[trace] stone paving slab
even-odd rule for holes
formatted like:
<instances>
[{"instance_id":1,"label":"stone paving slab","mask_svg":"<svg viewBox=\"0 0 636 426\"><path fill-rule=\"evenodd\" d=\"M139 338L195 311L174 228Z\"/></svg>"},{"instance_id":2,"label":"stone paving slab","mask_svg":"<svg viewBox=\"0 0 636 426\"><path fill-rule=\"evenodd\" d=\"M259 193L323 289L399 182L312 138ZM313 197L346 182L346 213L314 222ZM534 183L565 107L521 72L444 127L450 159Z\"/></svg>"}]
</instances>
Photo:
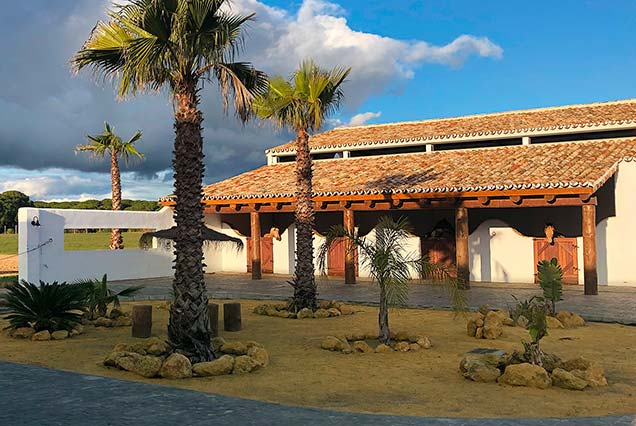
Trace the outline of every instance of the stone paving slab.
<instances>
[{"instance_id":1,"label":"stone paving slab","mask_svg":"<svg viewBox=\"0 0 636 426\"><path fill-rule=\"evenodd\" d=\"M629 287L600 288L598 296L584 296L582 286L564 286L564 301L558 303L557 309L574 311L590 321L609 322L636 325L636 289ZM285 299L292 295L292 288L286 283L291 277L271 275L253 282L248 274L230 274L219 273L205 275L209 297L220 299ZM541 294L540 288L533 284L484 284L474 283L468 293L469 305L473 310L484 304L488 304L492 307L506 309L515 305L512 295L522 300ZM338 300L351 303L370 304L377 304L379 290L376 285L368 281L361 281L355 285L344 284L342 280L318 278L318 290L320 298ZM450 305L446 290L438 286L423 284L413 284L410 293L409 306L416 308L433 308L448 309ZM110 284L116 289L131 285L146 285L138 299L164 299L169 297L172 279L167 277L141 280L120 281Z\"/></svg>"},{"instance_id":2,"label":"stone paving slab","mask_svg":"<svg viewBox=\"0 0 636 426\"><path fill-rule=\"evenodd\" d=\"M132 382L4 362L0 362L0 387L3 391L0 400L0 425L25 426L139 426L143 425L162 426L185 425L191 426L218 425L334 425L352 424L372 426L376 425L483 426L635 426L636 416L624 416L557 419L489 419L431 418L347 413L281 405L142 383Z\"/></svg>"}]
</instances>

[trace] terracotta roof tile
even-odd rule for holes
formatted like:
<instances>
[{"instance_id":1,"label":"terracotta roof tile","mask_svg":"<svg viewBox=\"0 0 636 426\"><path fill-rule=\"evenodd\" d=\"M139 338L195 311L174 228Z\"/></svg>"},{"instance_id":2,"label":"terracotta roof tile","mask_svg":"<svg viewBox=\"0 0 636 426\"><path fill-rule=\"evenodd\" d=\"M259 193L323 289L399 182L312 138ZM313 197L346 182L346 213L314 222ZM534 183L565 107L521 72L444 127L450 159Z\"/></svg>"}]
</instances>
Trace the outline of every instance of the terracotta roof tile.
<instances>
[{"instance_id":1,"label":"terracotta roof tile","mask_svg":"<svg viewBox=\"0 0 636 426\"><path fill-rule=\"evenodd\" d=\"M531 133L561 129L584 128L600 126L612 126L636 123L636 99L619 101L555 107L460 117L398 123L338 128L311 136L310 145L312 149L323 148L335 148L415 141L431 141L464 137L491 135L508 135L512 137ZM293 152L295 148L292 142L272 148L268 151L276 153Z\"/></svg>"},{"instance_id":2,"label":"terracotta roof tile","mask_svg":"<svg viewBox=\"0 0 636 426\"><path fill-rule=\"evenodd\" d=\"M636 137L595 141L509 146L504 147L368 157L317 161L314 165L314 190L316 196L343 196L377 194L422 193L460 193L469 192L473 197L477 191L500 191L524 189L575 188L581 187L597 189L615 172L620 161L636 159ZM210 200L269 198L288 198L294 195L294 163L281 163L261 167L254 170L205 187L204 198Z\"/></svg>"}]
</instances>

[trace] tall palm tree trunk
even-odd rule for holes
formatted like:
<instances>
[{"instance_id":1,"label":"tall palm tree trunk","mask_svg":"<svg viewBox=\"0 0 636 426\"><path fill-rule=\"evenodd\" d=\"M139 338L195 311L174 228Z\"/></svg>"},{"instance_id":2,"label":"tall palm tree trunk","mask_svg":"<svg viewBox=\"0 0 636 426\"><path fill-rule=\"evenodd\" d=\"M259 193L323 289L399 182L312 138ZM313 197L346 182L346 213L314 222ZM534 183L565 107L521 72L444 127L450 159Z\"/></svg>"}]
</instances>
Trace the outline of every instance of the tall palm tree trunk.
<instances>
[{"instance_id":1,"label":"tall palm tree trunk","mask_svg":"<svg viewBox=\"0 0 636 426\"><path fill-rule=\"evenodd\" d=\"M312 199L312 161L309 148L309 138L306 130L298 130L296 144L296 205L295 214L296 236L296 259L293 304L297 310L304 308L316 309L316 300L317 294L315 280L313 248L313 233L315 217Z\"/></svg>"},{"instance_id":2,"label":"tall palm tree trunk","mask_svg":"<svg viewBox=\"0 0 636 426\"><path fill-rule=\"evenodd\" d=\"M121 210L121 184L120 171L116 152L111 152L111 178L112 188L111 209L117 211ZM121 230L117 228L113 228L111 232L111 236L110 249L113 250L123 249L124 248Z\"/></svg>"},{"instance_id":3,"label":"tall palm tree trunk","mask_svg":"<svg viewBox=\"0 0 636 426\"><path fill-rule=\"evenodd\" d=\"M380 285L380 302L378 319L379 323L379 342L386 344L390 344L390 332L388 314L388 301L386 293L385 285Z\"/></svg>"},{"instance_id":4,"label":"tall palm tree trunk","mask_svg":"<svg viewBox=\"0 0 636 426\"><path fill-rule=\"evenodd\" d=\"M198 108L198 96L195 82L181 82L174 89L177 106L175 114L175 147L173 164L174 170L176 203L174 216L178 233L175 239L175 274L173 282L174 296L168 328L168 338L171 345L178 348L194 362L208 361L214 358L210 345L210 325L208 313L206 289L203 273L203 257L202 242L203 210L201 202L204 166L203 162L202 115Z\"/></svg>"}]
</instances>

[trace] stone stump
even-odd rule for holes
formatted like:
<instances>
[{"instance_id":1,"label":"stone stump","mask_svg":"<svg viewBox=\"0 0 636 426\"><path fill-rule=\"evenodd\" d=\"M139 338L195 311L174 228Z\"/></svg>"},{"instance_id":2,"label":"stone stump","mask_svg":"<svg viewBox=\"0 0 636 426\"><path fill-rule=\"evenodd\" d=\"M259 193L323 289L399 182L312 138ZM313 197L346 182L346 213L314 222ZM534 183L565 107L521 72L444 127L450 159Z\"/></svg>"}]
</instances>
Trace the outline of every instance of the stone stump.
<instances>
[{"instance_id":1,"label":"stone stump","mask_svg":"<svg viewBox=\"0 0 636 426\"><path fill-rule=\"evenodd\" d=\"M151 336L152 326L152 305L133 305L132 314L132 336L138 338L147 338Z\"/></svg>"},{"instance_id":2,"label":"stone stump","mask_svg":"<svg viewBox=\"0 0 636 426\"><path fill-rule=\"evenodd\" d=\"M224 303L223 307L224 323L224 331L241 331L241 303Z\"/></svg>"},{"instance_id":3,"label":"stone stump","mask_svg":"<svg viewBox=\"0 0 636 426\"><path fill-rule=\"evenodd\" d=\"M219 310L219 305L215 303L208 303L209 316L210 322L211 337L217 337L218 335Z\"/></svg>"}]
</instances>

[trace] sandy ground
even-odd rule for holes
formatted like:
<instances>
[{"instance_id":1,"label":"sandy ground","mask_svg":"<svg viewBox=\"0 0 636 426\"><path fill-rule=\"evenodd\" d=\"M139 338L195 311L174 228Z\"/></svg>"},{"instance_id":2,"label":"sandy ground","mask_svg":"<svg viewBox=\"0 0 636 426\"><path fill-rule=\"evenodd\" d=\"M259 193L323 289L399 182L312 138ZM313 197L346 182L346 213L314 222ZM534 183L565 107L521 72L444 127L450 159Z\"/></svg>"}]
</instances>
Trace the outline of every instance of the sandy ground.
<instances>
[{"instance_id":1,"label":"sandy ground","mask_svg":"<svg viewBox=\"0 0 636 426\"><path fill-rule=\"evenodd\" d=\"M10 255L1 255L0 253L0 273L18 272L18 258L19 257L15 256L9 258L3 259L1 259Z\"/></svg>"},{"instance_id":2,"label":"sandy ground","mask_svg":"<svg viewBox=\"0 0 636 426\"><path fill-rule=\"evenodd\" d=\"M230 340L255 340L263 343L270 353L271 363L268 368L248 375L190 379L179 381L140 378L128 373L103 367L100 362L117 342L134 342L129 328L114 329L88 328L86 334L66 341L37 342L14 340L4 334L0 336L0 359L129 380L134 380L280 403L349 411L408 415L462 417L553 417L628 414L636 412L636 327L608 324L593 324L574 330L553 330L543 341L543 349L566 358L580 355L603 362L610 386L602 389L590 389L580 392L557 389L542 390L476 383L463 379L457 369L463 353L477 347L501 348L508 351L521 347L520 340L528 337L524 329L507 327L503 337L495 341L477 340L465 334L465 318L454 318L450 312L423 310L394 311L391 317L392 329L427 334L435 346L429 350L412 353L343 355L318 349L323 336L357 330L375 330L377 309L369 307L357 307L362 311L352 316L314 320L292 320L253 315L250 310L259 302L242 301L244 330L236 333L223 332L222 336ZM168 315L167 310L156 308L154 312L154 332L164 338ZM559 340L565 336L574 340Z\"/></svg>"}]
</instances>

